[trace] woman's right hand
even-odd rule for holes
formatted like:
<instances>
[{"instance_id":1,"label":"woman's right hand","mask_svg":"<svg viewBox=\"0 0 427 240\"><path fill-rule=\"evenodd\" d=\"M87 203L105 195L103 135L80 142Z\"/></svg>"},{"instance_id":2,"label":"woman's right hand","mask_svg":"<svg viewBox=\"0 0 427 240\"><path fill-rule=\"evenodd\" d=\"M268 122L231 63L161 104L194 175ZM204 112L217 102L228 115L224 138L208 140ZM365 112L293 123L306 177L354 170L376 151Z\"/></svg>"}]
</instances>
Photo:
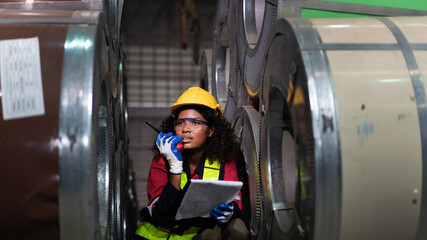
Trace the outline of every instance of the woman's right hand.
<instances>
[{"instance_id":1,"label":"woman's right hand","mask_svg":"<svg viewBox=\"0 0 427 240\"><path fill-rule=\"evenodd\" d=\"M183 170L182 164L183 158L177 147L177 143L181 142L182 140L183 139L171 133L164 134L160 132L157 137L156 144L160 152L170 163L170 173L175 174L181 174Z\"/></svg>"}]
</instances>

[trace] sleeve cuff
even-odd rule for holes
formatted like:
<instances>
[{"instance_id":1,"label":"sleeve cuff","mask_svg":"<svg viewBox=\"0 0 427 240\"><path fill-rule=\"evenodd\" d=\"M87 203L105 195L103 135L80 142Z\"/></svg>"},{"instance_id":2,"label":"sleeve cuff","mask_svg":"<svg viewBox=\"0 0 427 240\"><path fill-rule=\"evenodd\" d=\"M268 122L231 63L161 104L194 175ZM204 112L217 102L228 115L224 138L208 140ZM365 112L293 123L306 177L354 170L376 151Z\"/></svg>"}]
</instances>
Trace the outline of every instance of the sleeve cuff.
<instances>
[{"instance_id":1,"label":"sleeve cuff","mask_svg":"<svg viewBox=\"0 0 427 240\"><path fill-rule=\"evenodd\" d=\"M153 215L153 219L159 223L161 223L167 220L167 217L171 209L179 195L180 191L175 188L170 182L167 182L161 194L159 199L154 206L152 211Z\"/></svg>"}]
</instances>

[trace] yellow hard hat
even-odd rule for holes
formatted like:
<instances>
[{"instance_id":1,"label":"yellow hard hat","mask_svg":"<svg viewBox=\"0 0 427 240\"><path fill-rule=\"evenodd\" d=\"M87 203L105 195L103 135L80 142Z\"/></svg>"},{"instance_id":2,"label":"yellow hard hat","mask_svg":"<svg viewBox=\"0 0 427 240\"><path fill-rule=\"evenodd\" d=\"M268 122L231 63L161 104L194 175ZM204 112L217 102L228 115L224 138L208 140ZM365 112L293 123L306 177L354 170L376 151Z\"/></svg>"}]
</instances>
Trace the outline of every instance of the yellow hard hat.
<instances>
[{"instance_id":1,"label":"yellow hard hat","mask_svg":"<svg viewBox=\"0 0 427 240\"><path fill-rule=\"evenodd\" d=\"M220 106L217 102L216 100L210 93L203 89L199 87L191 87L183 93L178 99L175 104L174 104L170 107L171 111L171 113L177 108L186 105L202 105L210 108L215 110L219 110L222 116L222 111Z\"/></svg>"}]
</instances>

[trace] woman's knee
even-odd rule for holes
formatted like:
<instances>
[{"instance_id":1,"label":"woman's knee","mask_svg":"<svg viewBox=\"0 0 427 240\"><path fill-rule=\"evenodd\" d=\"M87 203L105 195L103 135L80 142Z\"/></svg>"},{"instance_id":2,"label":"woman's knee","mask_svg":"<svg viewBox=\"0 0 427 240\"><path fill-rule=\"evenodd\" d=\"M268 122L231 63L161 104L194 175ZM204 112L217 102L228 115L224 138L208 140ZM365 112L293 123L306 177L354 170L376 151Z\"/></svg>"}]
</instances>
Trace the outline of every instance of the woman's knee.
<instances>
[{"instance_id":1,"label":"woman's knee","mask_svg":"<svg viewBox=\"0 0 427 240\"><path fill-rule=\"evenodd\" d=\"M243 220L239 218L235 218L229 223L227 227L222 230L224 240L225 239L229 239L238 240L249 239L250 234Z\"/></svg>"}]
</instances>

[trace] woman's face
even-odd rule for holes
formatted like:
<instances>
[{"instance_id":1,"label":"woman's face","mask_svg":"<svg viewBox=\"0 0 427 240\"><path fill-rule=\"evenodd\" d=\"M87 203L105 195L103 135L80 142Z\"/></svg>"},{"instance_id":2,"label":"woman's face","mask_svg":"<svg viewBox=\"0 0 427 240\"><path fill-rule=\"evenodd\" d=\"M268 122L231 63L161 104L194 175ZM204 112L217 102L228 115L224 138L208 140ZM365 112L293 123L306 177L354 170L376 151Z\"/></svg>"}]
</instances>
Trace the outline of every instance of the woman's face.
<instances>
[{"instance_id":1,"label":"woman's face","mask_svg":"<svg viewBox=\"0 0 427 240\"><path fill-rule=\"evenodd\" d=\"M176 135L182 138L184 140L180 143L183 143L185 149L194 149L202 147L206 142L208 138L212 136L213 130L207 125L203 123L201 128L197 130L188 125L189 124L185 124L179 129L175 126L175 131ZM207 120L197 111L193 109L187 109L180 112L177 118L180 119L185 118L189 118L201 120L207 122Z\"/></svg>"}]
</instances>

